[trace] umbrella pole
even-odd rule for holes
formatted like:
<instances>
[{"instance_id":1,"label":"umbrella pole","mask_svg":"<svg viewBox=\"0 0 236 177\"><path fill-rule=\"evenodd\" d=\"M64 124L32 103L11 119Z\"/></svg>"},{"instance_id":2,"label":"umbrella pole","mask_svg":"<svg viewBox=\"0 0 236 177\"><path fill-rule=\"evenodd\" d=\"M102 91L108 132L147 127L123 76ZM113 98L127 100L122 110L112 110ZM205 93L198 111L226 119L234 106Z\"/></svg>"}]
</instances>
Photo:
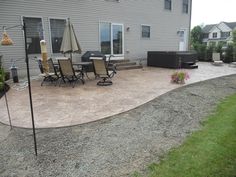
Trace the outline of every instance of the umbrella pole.
<instances>
[{"instance_id":1,"label":"umbrella pole","mask_svg":"<svg viewBox=\"0 0 236 177\"><path fill-rule=\"evenodd\" d=\"M72 31L70 22L70 18L68 18L69 26L70 37L71 37L71 33ZM72 38L70 41L70 45L73 52L72 45ZM72 62L72 52L70 52L70 57Z\"/></svg>"}]
</instances>

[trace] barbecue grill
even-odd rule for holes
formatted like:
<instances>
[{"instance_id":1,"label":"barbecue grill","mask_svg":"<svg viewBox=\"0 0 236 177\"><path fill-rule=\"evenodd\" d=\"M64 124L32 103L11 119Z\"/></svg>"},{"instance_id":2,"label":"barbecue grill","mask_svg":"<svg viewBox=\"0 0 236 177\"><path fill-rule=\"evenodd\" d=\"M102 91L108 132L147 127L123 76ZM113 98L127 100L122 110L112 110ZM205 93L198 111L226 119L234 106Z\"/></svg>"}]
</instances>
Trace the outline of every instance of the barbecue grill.
<instances>
[{"instance_id":1,"label":"barbecue grill","mask_svg":"<svg viewBox=\"0 0 236 177\"><path fill-rule=\"evenodd\" d=\"M106 59L106 56L99 51L87 51L82 55L81 60L83 62L88 62L92 61L90 59L90 57L103 57L103 59ZM94 71L93 68L92 64L91 66L89 65L87 69L86 67L86 71L88 72L92 72Z\"/></svg>"}]
</instances>

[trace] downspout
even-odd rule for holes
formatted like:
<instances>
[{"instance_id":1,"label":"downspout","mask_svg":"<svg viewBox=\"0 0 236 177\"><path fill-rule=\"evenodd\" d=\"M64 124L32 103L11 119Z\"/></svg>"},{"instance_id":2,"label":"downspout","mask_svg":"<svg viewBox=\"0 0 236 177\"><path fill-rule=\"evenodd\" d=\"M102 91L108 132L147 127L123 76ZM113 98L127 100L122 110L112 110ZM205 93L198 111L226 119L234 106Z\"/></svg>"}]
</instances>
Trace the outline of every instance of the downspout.
<instances>
[{"instance_id":1,"label":"downspout","mask_svg":"<svg viewBox=\"0 0 236 177\"><path fill-rule=\"evenodd\" d=\"M192 10L192 0L190 0L190 11L189 24L189 32L188 45L188 50L190 50L191 42L191 24Z\"/></svg>"}]
</instances>

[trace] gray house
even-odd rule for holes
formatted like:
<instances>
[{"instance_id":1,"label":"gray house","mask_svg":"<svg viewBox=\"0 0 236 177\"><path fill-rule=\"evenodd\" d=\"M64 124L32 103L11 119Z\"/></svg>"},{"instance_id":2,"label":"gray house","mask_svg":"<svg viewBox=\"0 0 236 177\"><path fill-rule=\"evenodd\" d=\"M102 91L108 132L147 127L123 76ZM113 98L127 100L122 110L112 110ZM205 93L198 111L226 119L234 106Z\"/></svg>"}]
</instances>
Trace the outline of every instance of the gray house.
<instances>
[{"instance_id":1,"label":"gray house","mask_svg":"<svg viewBox=\"0 0 236 177\"><path fill-rule=\"evenodd\" d=\"M219 24L215 24L207 25L202 28L203 36L203 43L207 44L208 45L216 45L220 42L221 43L227 43L231 41L232 41L232 31L236 29L236 22L220 22Z\"/></svg>"},{"instance_id":2,"label":"gray house","mask_svg":"<svg viewBox=\"0 0 236 177\"><path fill-rule=\"evenodd\" d=\"M126 59L135 60L147 57L147 51L158 51L162 50L167 51L183 51L188 50L188 46L191 17L191 10L192 0L93 0L33 0L29 1L23 0L0 0L0 26L12 26L21 24L24 18L27 30L27 41L30 60L31 72L38 73L38 68L37 64L33 59L34 55L40 57L40 48L39 41L45 39L47 43L48 56L53 57L62 56L59 51L65 24L69 17L73 25L82 50L82 54L90 50L98 50L107 55L114 54L113 60L122 59ZM7 30L7 32L14 42L13 46L0 46L0 52L3 56L3 65L7 70L11 65L11 60L18 60L14 63L19 69L19 73L24 75L25 68L24 55L24 39L22 31L20 27ZM80 61L81 55L75 54L73 60ZM0 32L4 32L1 27Z\"/></svg>"}]
</instances>

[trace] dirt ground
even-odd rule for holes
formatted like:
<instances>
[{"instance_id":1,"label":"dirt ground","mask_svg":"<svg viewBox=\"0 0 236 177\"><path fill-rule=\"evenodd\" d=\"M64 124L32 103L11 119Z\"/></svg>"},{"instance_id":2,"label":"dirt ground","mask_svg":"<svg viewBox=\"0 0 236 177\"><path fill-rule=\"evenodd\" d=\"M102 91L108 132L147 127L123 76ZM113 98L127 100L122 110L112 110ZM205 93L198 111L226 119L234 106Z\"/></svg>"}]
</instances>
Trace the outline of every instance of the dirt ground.
<instances>
[{"instance_id":1,"label":"dirt ground","mask_svg":"<svg viewBox=\"0 0 236 177\"><path fill-rule=\"evenodd\" d=\"M232 75L197 83L176 89L130 111L116 115L100 121L65 128L47 129L41 129L37 130L38 156L34 156L34 151L32 134L32 130L28 129L14 128L11 131L7 125L0 124L0 176L7 177L42 177L57 176L64 177L68 176L83 177L118 177L129 176L135 171L146 172L142 171L152 162L158 162L160 158L172 148L181 144L187 136L201 127L201 123L207 115L213 111L219 101L229 95L236 93L236 75Z\"/></svg>"}]
</instances>

